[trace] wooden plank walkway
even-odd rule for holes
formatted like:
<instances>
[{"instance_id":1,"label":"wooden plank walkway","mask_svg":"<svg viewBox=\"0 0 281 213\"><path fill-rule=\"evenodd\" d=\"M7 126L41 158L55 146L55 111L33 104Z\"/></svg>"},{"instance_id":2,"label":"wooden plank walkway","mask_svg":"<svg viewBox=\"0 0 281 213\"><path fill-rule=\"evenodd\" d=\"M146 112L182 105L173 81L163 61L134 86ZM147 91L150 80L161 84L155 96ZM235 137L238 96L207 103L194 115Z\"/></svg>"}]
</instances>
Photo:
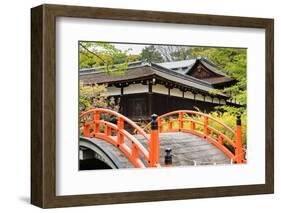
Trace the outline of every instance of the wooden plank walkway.
<instances>
[{"instance_id":1,"label":"wooden plank walkway","mask_svg":"<svg viewBox=\"0 0 281 213\"><path fill-rule=\"evenodd\" d=\"M173 167L178 166L186 166L203 165L226 164L230 164L230 159L221 151L213 145L207 141L201 138L191 134L178 132L176 133L160 133L160 165L164 167L164 163L165 149L171 147L173 156ZM119 161L122 168L132 168L134 167L131 163L123 154L119 149L110 144L99 139L94 138L91 140L104 148L114 154ZM139 134L134 136L147 148L147 142Z\"/></svg>"}]
</instances>

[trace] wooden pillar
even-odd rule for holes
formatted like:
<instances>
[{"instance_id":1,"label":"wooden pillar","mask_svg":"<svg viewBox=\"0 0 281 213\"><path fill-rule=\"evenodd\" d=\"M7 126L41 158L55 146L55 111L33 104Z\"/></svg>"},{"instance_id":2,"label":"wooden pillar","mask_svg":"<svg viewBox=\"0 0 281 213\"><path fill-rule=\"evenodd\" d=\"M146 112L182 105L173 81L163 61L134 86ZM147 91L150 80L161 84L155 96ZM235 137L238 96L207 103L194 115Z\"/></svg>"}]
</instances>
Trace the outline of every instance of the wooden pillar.
<instances>
[{"instance_id":1,"label":"wooden pillar","mask_svg":"<svg viewBox=\"0 0 281 213\"><path fill-rule=\"evenodd\" d=\"M120 110L121 114L125 114L126 110L125 107L126 109L126 105L123 95L124 97L124 89L123 85L120 89Z\"/></svg>"},{"instance_id":2,"label":"wooden pillar","mask_svg":"<svg viewBox=\"0 0 281 213\"><path fill-rule=\"evenodd\" d=\"M170 103L171 103L170 99L171 95L170 97L171 91L169 90L171 90L169 86L168 90L167 103L167 112L170 112L171 110Z\"/></svg>"},{"instance_id":3,"label":"wooden pillar","mask_svg":"<svg viewBox=\"0 0 281 213\"><path fill-rule=\"evenodd\" d=\"M153 114L152 110L153 112L153 108L152 93L152 84L153 83L149 82L148 87L148 115L149 115Z\"/></svg>"},{"instance_id":4,"label":"wooden pillar","mask_svg":"<svg viewBox=\"0 0 281 213\"><path fill-rule=\"evenodd\" d=\"M152 93L152 83L150 82L149 81L148 88L149 93Z\"/></svg>"}]
</instances>

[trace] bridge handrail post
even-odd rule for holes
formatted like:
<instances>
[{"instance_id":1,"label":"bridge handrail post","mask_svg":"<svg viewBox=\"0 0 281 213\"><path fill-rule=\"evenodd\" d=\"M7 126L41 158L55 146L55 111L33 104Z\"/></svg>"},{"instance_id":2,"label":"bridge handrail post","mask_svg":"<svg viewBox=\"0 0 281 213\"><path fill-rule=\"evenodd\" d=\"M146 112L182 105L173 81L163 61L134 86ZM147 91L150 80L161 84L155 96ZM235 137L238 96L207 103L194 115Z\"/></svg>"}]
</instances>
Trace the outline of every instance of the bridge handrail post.
<instances>
[{"instance_id":1,"label":"bridge handrail post","mask_svg":"<svg viewBox=\"0 0 281 213\"><path fill-rule=\"evenodd\" d=\"M83 132L85 137L90 137L90 125L86 123L84 124L83 125Z\"/></svg>"},{"instance_id":2,"label":"bridge handrail post","mask_svg":"<svg viewBox=\"0 0 281 213\"><path fill-rule=\"evenodd\" d=\"M162 118L159 117L157 118L158 130L160 134L162 131Z\"/></svg>"},{"instance_id":3,"label":"bridge handrail post","mask_svg":"<svg viewBox=\"0 0 281 213\"><path fill-rule=\"evenodd\" d=\"M243 163L244 158L244 154L242 142L242 132L241 117L242 116L238 115L236 121L236 140L235 155L235 159L236 163Z\"/></svg>"},{"instance_id":4,"label":"bridge handrail post","mask_svg":"<svg viewBox=\"0 0 281 213\"><path fill-rule=\"evenodd\" d=\"M93 113L94 127L93 128L94 134L98 133L100 128L99 127L100 113L99 111L94 111Z\"/></svg>"},{"instance_id":5,"label":"bridge handrail post","mask_svg":"<svg viewBox=\"0 0 281 213\"><path fill-rule=\"evenodd\" d=\"M206 116L204 116L204 135L207 136L208 136L208 117Z\"/></svg>"},{"instance_id":6,"label":"bridge handrail post","mask_svg":"<svg viewBox=\"0 0 281 213\"><path fill-rule=\"evenodd\" d=\"M183 112L179 112L178 118L179 122L179 130L180 132L183 128Z\"/></svg>"},{"instance_id":7,"label":"bridge handrail post","mask_svg":"<svg viewBox=\"0 0 281 213\"><path fill-rule=\"evenodd\" d=\"M159 135L158 126L157 117L159 117L155 114L154 114L152 115L151 116L151 130L150 135L149 152L149 167L156 167L159 162Z\"/></svg>"},{"instance_id":8,"label":"bridge handrail post","mask_svg":"<svg viewBox=\"0 0 281 213\"><path fill-rule=\"evenodd\" d=\"M124 143L124 136L121 132L122 129L124 129L124 120L120 117L118 117L117 126L117 146L118 146Z\"/></svg>"},{"instance_id":9,"label":"bridge handrail post","mask_svg":"<svg viewBox=\"0 0 281 213\"><path fill-rule=\"evenodd\" d=\"M173 121L174 123L173 118L171 118L168 123L168 130L171 131L173 130Z\"/></svg>"},{"instance_id":10,"label":"bridge handrail post","mask_svg":"<svg viewBox=\"0 0 281 213\"><path fill-rule=\"evenodd\" d=\"M194 121L191 120L190 123L190 130L193 132L195 129L195 125Z\"/></svg>"}]
</instances>

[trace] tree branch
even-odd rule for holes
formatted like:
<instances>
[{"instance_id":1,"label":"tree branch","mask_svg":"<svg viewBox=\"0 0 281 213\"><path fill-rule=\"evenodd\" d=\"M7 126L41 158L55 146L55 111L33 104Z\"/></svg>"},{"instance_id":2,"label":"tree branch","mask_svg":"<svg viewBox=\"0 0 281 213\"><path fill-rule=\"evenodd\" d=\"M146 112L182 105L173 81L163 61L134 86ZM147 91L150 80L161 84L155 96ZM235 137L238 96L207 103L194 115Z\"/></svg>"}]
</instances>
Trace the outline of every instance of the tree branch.
<instances>
[{"instance_id":1,"label":"tree branch","mask_svg":"<svg viewBox=\"0 0 281 213\"><path fill-rule=\"evenodd\" d=\"M80 46L88 52L92 54L98 58L105 64L107 64L105 60L98 55L92 51L90 50L85 46L81 43L79 43Z\"/></svg>"},{"instance_id":2,"label":"tree branch","mask_svg":"<svg viewBox=\"0 0 281 213\"><path fill-rule=\"evenodd\" d=\"M79 43L80 46L88 52L92 54L101 60L104 64L106 68L106 71L109 71L109 64L102 58L97 54L90 50L85 46L81 43Z\"/></svg>"}]
</instances>

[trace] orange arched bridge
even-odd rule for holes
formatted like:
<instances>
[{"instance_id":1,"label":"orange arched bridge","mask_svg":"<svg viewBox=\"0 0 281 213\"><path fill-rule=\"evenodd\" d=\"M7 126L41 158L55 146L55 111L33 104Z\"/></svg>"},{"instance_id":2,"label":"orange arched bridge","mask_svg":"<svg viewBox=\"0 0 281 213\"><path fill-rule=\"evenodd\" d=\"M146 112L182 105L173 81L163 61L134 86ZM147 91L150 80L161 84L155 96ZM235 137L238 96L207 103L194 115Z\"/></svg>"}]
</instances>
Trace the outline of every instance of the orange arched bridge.
<instances>
[{"instance_id":1,"label":"orange arched bridge","mask_svg":"<svg viewBox=\"0 0 281 213\"><path fill-rule=\"evenodd\" d=\"M151 116L151 122L143 128L127 117L117 112L108 109L96 108L80 114L80 159L89 159L89 150L94 151L94 155L101 161L107 164L111 168L134 167L138 168L153 167L170 166L174 165L179 166L205 164L228 163L235 163L240 164L246 162L245 155L246 151L243 147L242 142L242 133L241 120L238 115L235 130L225 124L207 114L195 111L187 110L180 110L168 113L160 116L154 115Z\"/></svg>"}]
</instances>

